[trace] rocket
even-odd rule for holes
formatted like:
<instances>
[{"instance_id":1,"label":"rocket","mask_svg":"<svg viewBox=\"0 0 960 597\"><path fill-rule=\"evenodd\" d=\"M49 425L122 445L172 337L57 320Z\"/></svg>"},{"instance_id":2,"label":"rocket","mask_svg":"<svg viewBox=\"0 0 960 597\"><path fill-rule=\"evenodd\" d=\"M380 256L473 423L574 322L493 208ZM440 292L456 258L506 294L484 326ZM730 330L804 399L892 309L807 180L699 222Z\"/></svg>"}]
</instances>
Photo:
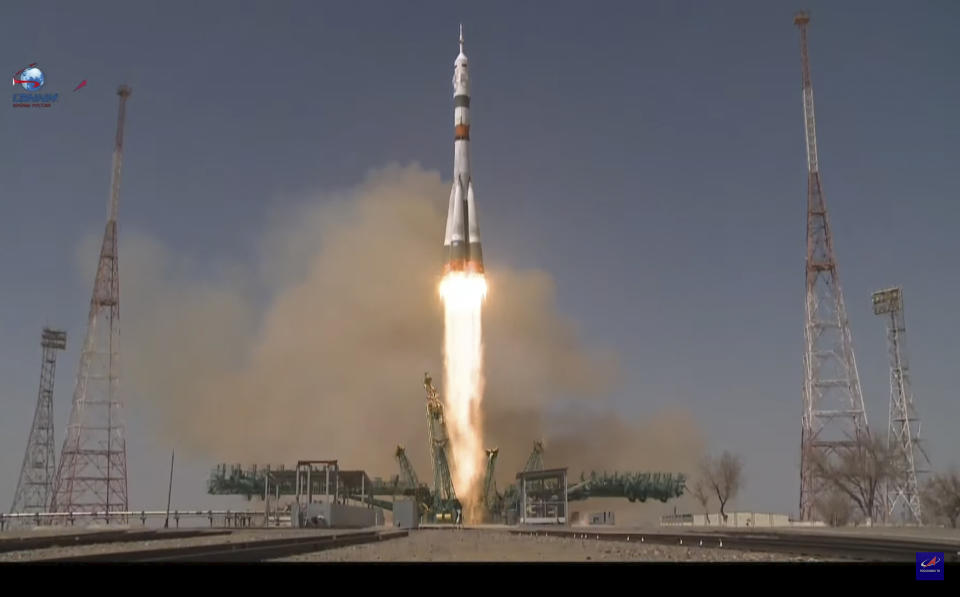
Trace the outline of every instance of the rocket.
<instances>
[{"instance_id":1,"label":"rocket","mask_svg":"<svg viewBox=\"0 0 960 597\"><path fill-rule=\"evenodd\" d=\"M464 271L483 274L484 270L480 237L469 158L470 122L469 113L470 103L468 61L463 49L464 45L463 33L461 24L459 41L460 51L455 61L453 82L454 94L454 165L453 180L449 203L444 242L445 273L453 271Z\"/></svg>"}]
</instances>

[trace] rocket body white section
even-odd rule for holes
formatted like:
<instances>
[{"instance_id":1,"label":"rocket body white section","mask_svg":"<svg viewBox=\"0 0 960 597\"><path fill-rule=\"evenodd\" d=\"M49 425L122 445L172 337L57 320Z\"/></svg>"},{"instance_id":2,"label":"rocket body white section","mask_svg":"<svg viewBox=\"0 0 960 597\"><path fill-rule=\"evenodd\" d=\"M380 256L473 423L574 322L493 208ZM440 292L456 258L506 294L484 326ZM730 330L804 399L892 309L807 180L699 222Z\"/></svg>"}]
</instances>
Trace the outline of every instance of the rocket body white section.
<instances>
[{"instance_id":1,"label":"rocket body white section","mask_svg":"<svg viewBox=\"0 0 960 597\"><path fill-rule=\"evenodd\" d=\"M455 95L469 95L469 77L467 72L468 64L468 60L461 47L461 50L454 63L455 69L453 84Z\"/></svg>"},{"instance_id":2,"label":"rocket body white section","mask_svg":"<svg viewBox=\"0 0 960 597\"><path fill-rule=\"evenodd\" d=\"M465 231L463 225L465 213L462 186L456 181L453 182L453 203L452 207L454 226L452 227L450 239L453 246L459 243L463 243L466 239Z\"/></svg>"},{"instance_id":3,"label":"rocket body white section","mask_svg":"<svg viewBox=\"0 0 960 597\"><path fill-rule=\"evenodd\" d=\"M454 216L455 196L456 184L451 188L451 192L448 205L448 212L446 222L446 226L444 238L445 251L449 252L449 247L451 243L452 236L454 225Z\"/></svg>"},{"instance_id":4,"label":"rocket body white section","mask_svg":"<svg viewBox=\"0 0 960 597\"><path fill-rule=\"evenodd\" d=\"M456 183L458 180L460 184L465 187L471 177L470 172L469 147L467 142L462 140L455 141L454 178Z\"/></svg>"},{"instance_id":5,"label":"rocket body white section","mask_svg":"<svg viewBox=\"0 0 960 597\"><path fill-rule=\"evenodd\" d=\"M470 134L470 107L468 61L463 51L463 40L461 34L460 45L460 52L454 63L455 70L452 82L454 90L454 125L455 133L453 179L444 240L445 266L446 271L468 270L483 273L482 253L470 162L469 148Z\"/></svg>"},{"instance_id":6,"label":"rocket body white section","mask_svg":"<svg viewBox=\"0 0 960 597\"><path fill-rule=\"evenodd\" d=\"M467 199L466 197L467 206L468 241L471 247L480 243L480 235L473 189L472 181L469 181L467 189Z\"/></svg>"}]
</instances>

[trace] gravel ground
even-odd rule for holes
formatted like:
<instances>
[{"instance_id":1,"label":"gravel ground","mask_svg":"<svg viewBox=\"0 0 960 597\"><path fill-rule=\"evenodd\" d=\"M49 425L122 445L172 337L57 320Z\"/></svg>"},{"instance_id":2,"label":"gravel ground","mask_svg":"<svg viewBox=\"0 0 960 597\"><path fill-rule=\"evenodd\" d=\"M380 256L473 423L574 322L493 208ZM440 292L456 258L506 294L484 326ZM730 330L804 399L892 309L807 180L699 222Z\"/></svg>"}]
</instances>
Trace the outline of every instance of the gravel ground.
<instances>
[{"instance_id":1,"label":"gravel ground","mask_svg":"<svg viewBox=\"0 0 960 597\"><path fill-rule=\"evenodd\" d=\"M292 557L275 561L294 562L400 561L407 562L564 562L579 561L712 562L804 562L827 561L823 559L778 554L692 547L672 546L546 537L519 536L500 531L483 531L422 530L410 532L410 536L372 544L356 545Z\"/></svg>"},{"instance_id":2,"label":"gravel ground","mask_svg":"<svg viewBox=\"0 0 960 597\"><path fill-rule=\"evenodd\" d=\"M238 530L225 534L213 536L110 543L65 547L57 547L33 550L0 553L0 562L10 562L33 561L94 554L114 553L171 547L179 547L240 542L249 540L276 539L294 536L297 537L320 536L337 532L329 531L281 530Z\"/></svg>"}]
</instances>

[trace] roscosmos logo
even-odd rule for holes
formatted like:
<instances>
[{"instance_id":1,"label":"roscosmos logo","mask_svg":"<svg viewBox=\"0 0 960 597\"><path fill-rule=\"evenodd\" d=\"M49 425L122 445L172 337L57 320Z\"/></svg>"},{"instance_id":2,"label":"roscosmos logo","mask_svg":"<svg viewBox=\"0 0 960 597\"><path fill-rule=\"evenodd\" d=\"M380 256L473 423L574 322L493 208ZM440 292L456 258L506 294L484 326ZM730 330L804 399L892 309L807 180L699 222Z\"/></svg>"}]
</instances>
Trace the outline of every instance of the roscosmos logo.
<instances>
[{"instance_id":1,"label":"roscosmos logo","mask_svg":"<svg viewBox=\"0 0 960 597\"><path fill-rule=\"evenodd\" d=\"M916 555L916 580L944 580L944 552L918 552Z\"/></svg>"}]
</instances>

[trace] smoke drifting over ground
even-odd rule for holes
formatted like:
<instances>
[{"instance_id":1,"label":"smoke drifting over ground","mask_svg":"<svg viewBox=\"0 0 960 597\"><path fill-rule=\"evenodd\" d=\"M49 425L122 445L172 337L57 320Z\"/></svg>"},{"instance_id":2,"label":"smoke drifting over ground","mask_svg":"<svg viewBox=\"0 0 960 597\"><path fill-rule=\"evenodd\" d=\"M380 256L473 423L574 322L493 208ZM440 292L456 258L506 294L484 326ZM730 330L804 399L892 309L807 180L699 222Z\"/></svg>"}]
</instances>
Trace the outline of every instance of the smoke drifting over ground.
<instances>
[{"instance_id":1,"label":"smoke drifting over ground","mask_svg":"<svg viewBox=\"0 0 960 597\"><path fill-rule=\"evenodd\" d=\"M438 294L443 218L449 187L439 175L413 166L381 169L352 191L322 198L289 213L276 216L259 244L259 264L239 266L198 263L136 232L121 232L123 388L130 404L156 422L182 452L218 461L252 463L291 463L300 458L336 458L347 468L364 468L373 475L395 475L394 447L403 444L424 481L429 477L422 373L429 370L439 380L442 372L443 309ZM626 421L608 413L586 414L575 411L549 418L546 409L558 394L596 403L615 387L617 366L615 355L585 348L571 323L556 310L552 278L544 272L511 270L501 263L490 263L488 274L490 288L484 309L486 391L484 402L486 445L500 447L499 481L509 481L525 460L535 439L545 440L547 466L569 466L574 475L582 468L689 470L702 451L702 434L691 416L682 413L659 414L640 422Z\"/></svg>"}]
</instances>

